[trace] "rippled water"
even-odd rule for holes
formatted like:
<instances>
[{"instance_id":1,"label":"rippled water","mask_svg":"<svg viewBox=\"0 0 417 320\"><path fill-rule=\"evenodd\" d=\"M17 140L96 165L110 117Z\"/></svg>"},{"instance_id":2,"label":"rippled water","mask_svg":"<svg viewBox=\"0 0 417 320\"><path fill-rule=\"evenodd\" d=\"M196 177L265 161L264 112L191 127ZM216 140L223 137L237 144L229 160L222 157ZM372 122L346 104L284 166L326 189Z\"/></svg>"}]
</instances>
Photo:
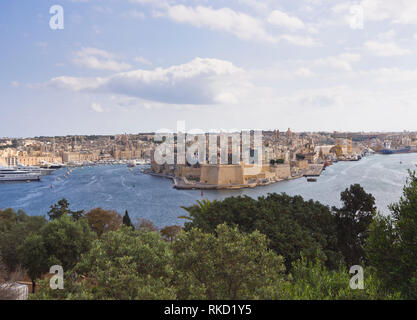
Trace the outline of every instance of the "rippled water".
<instances>
[{"instance_id":1,"label":"rippled water","mask_svg":"<svg viewBox=\"0 0 417 320\"><path fill-rule=\"evenodd\" d=\"M57 170L52 175L43 177L41 182L21 183L0 183L0 208L11 207L15 209L21 209L32 215L43 215L47 213L50 206L64 197L68 199L72 209L89 209L101 206L106 209L114 209L123 214L127 209L132 219L143 217L151 220L160 227L173 224L182 224L183 220L177 218L186 212L180 207L194 204L197 199L202 199L200 190L177 190L173 188L171 180L142 174L137 166L132 172L125 165L116 166L99 166L88 168L74 168L68 179L63 179L66 169ZM398 201L408 174L406 169L413 169L417 164L417 153L384 156L378 155L365 158L357 162L339 162L326 169L316 183L308 183L305 178L277 183L272 185L252 189L209 191L204 191L204 198L215 199L222 199L229 196L246 195L256 197L274 192L280 193L285 192L291 195L301 194L305 199L314 199L328 205L339 205L340 192L354 183L358 183L375 196L378 209L385 214L389 213L388 204Z\"/></svg>"}]
</instances>

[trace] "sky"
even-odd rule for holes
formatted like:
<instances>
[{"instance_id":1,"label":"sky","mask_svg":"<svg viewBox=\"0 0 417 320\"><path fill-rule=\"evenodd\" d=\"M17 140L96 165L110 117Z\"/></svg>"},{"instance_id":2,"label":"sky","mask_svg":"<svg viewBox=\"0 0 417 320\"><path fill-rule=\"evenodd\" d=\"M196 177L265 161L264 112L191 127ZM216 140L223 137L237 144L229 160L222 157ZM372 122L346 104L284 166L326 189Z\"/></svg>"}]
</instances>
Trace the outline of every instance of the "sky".
<instances>
[{"instance_id":1,"label":"sky","mask_svg":"<svg viewBox=\"0 0 417 320\"><path fill-rule=\"evenodd\" d=\"M150 132L165 128L175 130L178 121L185 121L186 130L274 129L300 131L416 131L417 106L417 0L258 0L31 0L0 1L0 137L19 137ZM60 11L50 10L55 5L62 7L62 17Z\"/></svg>"}]
</instances>

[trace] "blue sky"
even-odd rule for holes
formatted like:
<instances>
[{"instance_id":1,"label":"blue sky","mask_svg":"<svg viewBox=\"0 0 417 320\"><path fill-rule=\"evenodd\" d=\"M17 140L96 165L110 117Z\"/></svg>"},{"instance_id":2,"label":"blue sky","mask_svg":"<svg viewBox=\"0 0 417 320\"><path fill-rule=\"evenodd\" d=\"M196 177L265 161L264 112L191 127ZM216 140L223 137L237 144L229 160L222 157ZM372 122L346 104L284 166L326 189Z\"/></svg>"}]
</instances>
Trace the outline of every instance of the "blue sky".
<instances>
[{"instance_id":1,"label":"blue sky","mask_svg":"<svg viewBox=\"0 0 417 320\"><path fill-rule=\"evenodd\" d=\"M185 120L187 129L242 129L247 128L310 131L320 130L381 131L415 130L417 114L417 58L417 2L408 0L360 0L356 1L334 0L262 0L91 0L31 1L18 0L0 2L0 105L1 117L0 136L25 137L43 135L137 133L165 128L175 129L177 120ZM51 30L49 23L51 16L49 10L52 5L60 5L64 10L64 30Z\"/></svg>"}]
</instances>

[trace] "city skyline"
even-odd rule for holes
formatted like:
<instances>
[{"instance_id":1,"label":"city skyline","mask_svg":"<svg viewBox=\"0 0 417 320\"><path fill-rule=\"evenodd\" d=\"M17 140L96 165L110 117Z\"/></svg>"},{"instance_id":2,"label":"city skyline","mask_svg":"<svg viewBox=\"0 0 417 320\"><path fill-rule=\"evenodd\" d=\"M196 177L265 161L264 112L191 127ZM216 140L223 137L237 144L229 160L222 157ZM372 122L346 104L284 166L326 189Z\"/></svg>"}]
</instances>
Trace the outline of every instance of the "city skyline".
<instances>
[{"instance_id":1,"label":"city skyline","mask_svg":"<svg viewBox=\"0 0 417 320\"><path fill-rule=\"evenodd\" d=\"M290 1L263 1L241 0L227 1L183 0L156 1L148 0L102 1L96 0L41 1L36 3L8 2L0 4L0 33L2 40L0 86L2 118L0 137L28 137L153 132L164 127L175 130L176 120L185 120L189 129L259 129L290 128L296 132L340 131L393 132L414 131L415 103L417 96L412 84L417 77L417 64L414 58L417 48L417 5L408 1L376 0L346 1L303 0L295 5ZM64 11L64 29L54 30L50 28L50 7L60 4Z\"/></svg>"}]
</instances>

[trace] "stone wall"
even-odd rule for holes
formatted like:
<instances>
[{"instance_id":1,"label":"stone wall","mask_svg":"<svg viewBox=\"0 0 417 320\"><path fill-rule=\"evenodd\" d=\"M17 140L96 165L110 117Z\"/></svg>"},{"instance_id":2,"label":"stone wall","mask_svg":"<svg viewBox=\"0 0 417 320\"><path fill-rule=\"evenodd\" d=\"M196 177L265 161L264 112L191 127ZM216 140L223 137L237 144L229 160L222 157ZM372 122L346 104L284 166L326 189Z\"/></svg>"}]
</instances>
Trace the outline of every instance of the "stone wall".
<instances>
[{"instance_id":1,"label":"stone wall","mask_svg":"<svg viewBox=\"0 0 417 320\"><path fill-rule=\"evenodd\" d=\"M243 175L243 169L241 165L201 165L201 172L200 181L201 183L217 185L236 184L244 184Z\"/></svg>"},{"instance_id":2,"label":"stone wall","mask_svg":"<svg viewBox=\"0 0 417 320\"><path fill-rule=\"evenodd\" d=\"M189 166L181 165L177 165L175 169L175 176L180 177L184 177L190 179L200 179L201 172L201 168L199 167Z\"/></svg>"},{"instance_id":3,"label":"stone wall","mask_svg":"<svg viewBox=\"0 0 417 320\"><path fill-rule=\"evenodd\" d=\"M271 166L271 172L272 170L275 174L275 177L279 179L286 179L290 177L291 177L291 168L289 164L281 164L277 165Z\"/></svg>"}]
</instances>

